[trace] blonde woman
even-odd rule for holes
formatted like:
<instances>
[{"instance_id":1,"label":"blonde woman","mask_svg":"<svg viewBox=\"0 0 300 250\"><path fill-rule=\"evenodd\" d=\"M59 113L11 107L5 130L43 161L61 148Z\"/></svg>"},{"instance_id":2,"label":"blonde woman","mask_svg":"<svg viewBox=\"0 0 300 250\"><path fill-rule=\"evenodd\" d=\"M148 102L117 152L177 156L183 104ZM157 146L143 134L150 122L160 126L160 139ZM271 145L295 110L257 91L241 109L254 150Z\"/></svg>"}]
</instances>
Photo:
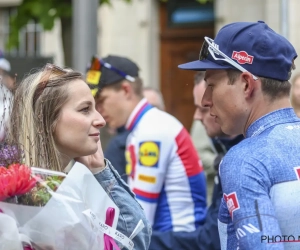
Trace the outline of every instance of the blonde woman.
<instances>
[{"instance_id":1,"label":"blonde woman","mask_svg":"<svg viewBox=\"0 0 300 250\"><path fill-rule=\"evenodd\" d=\"M120 214L117 229L129 237L141 218L146 226L133 240L137 250L148 249L150 237L150 229L140 206L126 185L122 180L109 161L104 159L100 141L99 129L105 125L104 119L95 109L94 99L88 86L84 81L80 73L70 70L64 70L54 65L47 64L43 69L25 78L16 90L10 120L8 140L15 145L20 145L25 158L25 163L31 166L37 166L59 171L63 171L70 161L74 160L82 163L87 166L110 197L120 209ZM94 197L97 199L97 192Z\"/></svg>"}]
</instances>

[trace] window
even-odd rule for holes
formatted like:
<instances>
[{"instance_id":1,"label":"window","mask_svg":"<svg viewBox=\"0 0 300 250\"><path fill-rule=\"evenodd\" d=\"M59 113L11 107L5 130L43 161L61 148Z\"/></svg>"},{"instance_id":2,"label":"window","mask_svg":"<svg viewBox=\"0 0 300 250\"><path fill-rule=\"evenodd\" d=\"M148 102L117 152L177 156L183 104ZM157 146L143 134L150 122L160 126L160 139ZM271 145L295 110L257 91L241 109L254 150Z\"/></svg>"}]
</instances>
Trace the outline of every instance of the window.
<instances>
[{"instance_id":1,"label":"window","mask_svg":"<svg viewBox=\"0 0 300 250\"><path fill-rule=\"evenodd\" d=\"M5 50L5 45L9 38L10 27L9 22L10 16L17 10L13 8L2 8L0 11L0 48L5 51L5 55L18 56L39 56L40 54L41 35L42 29L40 25L34 21L32 21L19 31L19 44L18 48L9 51Z\"/></svg>"},{"instance_id":2,"label":"window","mask_svg":"<svg viewBox=\"0 0 300 250\"><path fill-rule=\"evenodd\" d=\"M169 0L168 3L168 23L169 27L187 27L204 26L213 24L215 19L214 14L213 2L208 2L204 4L200 4L194 0Z\"/></svg>"}]
</instances>

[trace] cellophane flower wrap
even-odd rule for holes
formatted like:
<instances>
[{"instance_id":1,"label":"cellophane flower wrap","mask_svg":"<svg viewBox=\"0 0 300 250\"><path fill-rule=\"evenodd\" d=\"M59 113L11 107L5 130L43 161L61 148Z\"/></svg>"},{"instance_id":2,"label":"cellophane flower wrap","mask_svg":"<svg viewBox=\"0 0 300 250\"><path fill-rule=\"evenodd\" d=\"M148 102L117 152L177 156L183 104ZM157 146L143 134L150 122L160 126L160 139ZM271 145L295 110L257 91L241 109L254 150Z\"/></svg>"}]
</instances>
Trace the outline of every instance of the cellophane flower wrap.
<instances>
[{"instance_id":1,"label":"cellophane flower wrap","mask_svg":"<svg viewBox=\"0 0 300 250\"><path fill-rule=\"evenodd\" d=\"M104 242L104 234L96 229L84 212L88 210L92 211L101 222L105 222L107 209L114 208L115 214L113 219L112 228L116 228L117 222L119 215L119 210L103 189L89 170L82 164L76 163L67 175L63 173L35 167L27 166L21 162L20 153L17 147L3 144L0 149L0 249L22 250L25 249L30 250L51 249L55 250L70 249L74 250L93 249L101 250L105 249Z\"/></svg>"}]
</instances>

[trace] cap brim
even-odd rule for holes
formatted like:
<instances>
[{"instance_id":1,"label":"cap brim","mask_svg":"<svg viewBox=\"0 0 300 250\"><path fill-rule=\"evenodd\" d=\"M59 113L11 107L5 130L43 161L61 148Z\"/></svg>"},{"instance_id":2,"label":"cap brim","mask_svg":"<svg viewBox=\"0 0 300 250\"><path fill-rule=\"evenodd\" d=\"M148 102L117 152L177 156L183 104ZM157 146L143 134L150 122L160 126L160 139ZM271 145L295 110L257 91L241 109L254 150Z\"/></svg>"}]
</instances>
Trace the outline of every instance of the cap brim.
<instances>
[{"instance_id":1,"label":"cap brim","mask_svg":"<svg viewBox=\"0 0 300 250\"><path fill-rule=\"evenodd\" d=\"M199 61L201 60L194 61L179 65L178 68L188 70L200 71L204 71L208 69L231 69L232 67L228 65L220 65L215 63L211 61L206 59L206 60Z\"/></svg>"}]
</instances>

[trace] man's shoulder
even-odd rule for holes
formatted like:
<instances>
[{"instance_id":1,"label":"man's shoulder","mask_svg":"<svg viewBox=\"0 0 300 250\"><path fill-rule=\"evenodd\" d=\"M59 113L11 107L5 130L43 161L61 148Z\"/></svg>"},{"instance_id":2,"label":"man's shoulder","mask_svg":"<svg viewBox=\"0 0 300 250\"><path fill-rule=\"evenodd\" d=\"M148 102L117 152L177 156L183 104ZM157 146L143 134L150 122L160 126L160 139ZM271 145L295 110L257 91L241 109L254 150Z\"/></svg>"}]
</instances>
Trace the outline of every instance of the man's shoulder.
<instances>
[{"instance_id":1,"label":"man's shoulder","mask_svg":"<svg viewBox=\"0 0 300 250\"><path fill-rule=\"evenodd\" d=\"M294 124L295 125L285 124L280 124L266 130L260 134L252 137L247 138L231 148L224 157L221 163L220 174L223 175L230 172L236 171L245 173L251 171L258 172L263 171L272 172L276 169L281 168L289 163L293 161L298 161L298 153L300 150L300 125ZM295 130L295 132L291 134L291 130Z\"/></svg>"},{"instance_id":2,"label":"man's shoulder","mask_svg":"<svg viewBox=\"0 0 300 250\"><path fill-rule=\"evenodd\" d=\"M126 144L126 140L128 136L130 133L130 131L126 130L123 131L117 134L113 137L111 139L109 143L110 144L114 144L118 145L121 144L123 144L121 145Z\"/></svg>"},{"instance_id":3,"label":"man's shoulder","mask_svg":"<svg viewBox=\"0 0 300 250\"><path fill-rule=\"evenodd\" d=\"M178 119L169 113L165 111L155 108L152 109L144 115L145 119L150 118L158 121L158 120L162 119L173 123L179 123L181 124Z\"/></svg>"},{"instance_id":4,"label":"man's shoulder","mask_svg":"<svg viewBox=\"0 0 300 250\"><path fill-rule=\"evenodd\" d=\"M153 108L143 116L139 123L137 127L137 131L140 133L145 133L153 135L163 136L167 136L169 135L173 136L177 134L183 127L183 126L178 120L178 119L164 111L162 111L156 108Z\"/></svg>"},{"instance_id":5,"label":"man's shoulder","mask_svg":"<svg viewBox=\"0 0 300 250\"><path fill-rule=\"evenodd\" d=\"M225 160L225 157L229 159L232 158L236 159L237 160L242 159L240 160L244 159L245 155L250 153L251 151L251 155L255 154L254 149L257 148L259 143L255 140L252 140L252 138L247 138L245 139L244 139L237 144L231 147L227 153L226 154L224 158Z\"/></svg>"},{"instance_id":6,"label":"man's shoulder","mask_svg":"<svg viewBox=\"0 0 300 250\"><path fill-rule=\"evenodd\" d=\"M262 142L262 144L257 140L252 139L254 138L248 138L243 140L236 145L230 148L230 149L225 155L220 164L219 172L222 177L227 171L232 172L236 171L236 173L240 173L241 171L242 166L247 165L251 165L252 163L257 166L257 162L261 162L260 160L261 158L265 153L266 148Z\"/></svg>"}]
</instances>

